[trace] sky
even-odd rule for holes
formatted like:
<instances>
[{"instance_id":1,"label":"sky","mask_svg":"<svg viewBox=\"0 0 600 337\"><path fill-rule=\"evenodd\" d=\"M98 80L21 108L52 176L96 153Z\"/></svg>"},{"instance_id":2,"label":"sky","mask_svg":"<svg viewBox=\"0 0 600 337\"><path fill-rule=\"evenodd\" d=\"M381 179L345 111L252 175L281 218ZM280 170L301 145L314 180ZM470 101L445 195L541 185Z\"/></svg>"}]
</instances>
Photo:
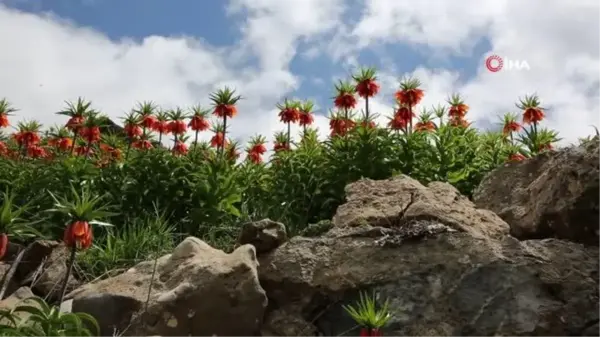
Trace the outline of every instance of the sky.
<instances>
[{"instance_id":1,"label":"sky","mask_svg":"<svg viewBox=\"0 0 600 337\"><path fill-rule=\"evenodd\" d=\"M382 91L371 103L370 110L379 114L382 125L393 112L393 96L402 77L413 76L421 81L426 95L419 109L445 103L451 94L459 92L471 109L467 116L480 129L494 128L505 112L518 112L514 104L526 95L537 94L548 112L544 126L557 130L564 145L593 133L592 125L599 126L600 74L600 3L594 0L561 1L555 0L422 0L125 0L0 0L0 98L5 97L19 110L11 121L37 120L48 126L67 121L54 113L80 96L93 101L93 106L118 122L138 102L151 100L166 108L210 105L209 94L225 86L233 87L243 98L239 105L239 115L229 123L232 138L245 142L259 133L268 137L285 128L278 118L276 104L286 98L311 99L317 103L316 125L325 136L336 81L347 78L361 66L376 68ZM492 54L504 59L504 68L497 72L488 71L484 62ZM201 136L205 141L211 137L208 133Z\"/></svg>"}]
</instances>

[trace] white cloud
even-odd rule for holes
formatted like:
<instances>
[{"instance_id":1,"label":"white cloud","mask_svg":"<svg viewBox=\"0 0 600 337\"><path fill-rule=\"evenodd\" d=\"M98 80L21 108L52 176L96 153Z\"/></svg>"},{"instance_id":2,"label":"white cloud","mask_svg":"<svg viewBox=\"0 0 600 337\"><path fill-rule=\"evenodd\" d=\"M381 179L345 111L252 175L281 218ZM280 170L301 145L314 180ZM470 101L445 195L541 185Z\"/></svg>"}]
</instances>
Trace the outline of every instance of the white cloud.
<instances>
[{"instance_id":1,"label":"white cloud","mask_svg":"<svg viewBox=\"0 0 600 337\"><path fill-rule=\"evenodd\" d=\"M46 125L65 122L65 118L53 114L64 106L64 100L74 100L81 96L92 100L94 106L117 121L138 101L152 100L164 107L187 106L198 103L208 104L209 94L225 84L235 88L244 98L239 105L239 114L230 125L231 137L245 140L258 133L271 137L273 131L285 128L279 122L274 106L279 99L299 86L299 79L289 71L289 63L296 50L297 41L320 33L335 25L335 17L330 15L339 1L320 1L320 8L310 8L315 1L286 2L285 7L278 1L239 1L233 2L231 12L246 8L250 14L242 27L244 38L239 44L225 49L218 49L193 38L149 36L139 42L126 40L114 42L99 32L81 27L51 15L34 15L7 8L0 3L0 42L3 47L0 60L3 70L0 74L0 92L21 110L14 121L35 119ZM258 58L262 66L240 68L241 58L250 49ZM209 139L211 135L205 134L201 139Z\"/></svg>"},{"instance_id":2,"label":"white cloud","mask_svg":"<svg viewBox=\"0 0 600 337\"><path fill-rule=\"evenodd\" d=\"M526 94L539 94L545 106L551 107L546 125L559 131L566 142L572 142L592 131L589 125L598 125L600 73L599 43L600 39L599 20L600 3L593 1L522 1L512 0L481 2L468 0L454 1L433 0L422 2L398 0L367 0L366 9L357 25L351 28L352 34L346 37L347 48L339 47L332 52L332 57L340 57L340 50L345 50L348 58L352 59L358 48L370 48L379 43L402 43L423 44L431 48L433 52L469 54L474 42L483 37L488 38L492 46L490 52L510 59L525 61L531 66L531 70L490 72L485 69L483 56L479 61L480 66L476 77L465 83L458 82L458 69L433 73L418 68L416 75L422 79L428 96L425 100L438 101L454 91L462 93L471 107L470 118L477 120L495 121L498 114L516 110L514 103Z\"/></svg>"},{"instance_id":3,"label":"white cloud","mask_svg":"<svg viewBox=\"0 0 600 337\"><path fill-rule=\"evenodd\" d=\"M423 106L443 103L452 92L462 92L471 108L470 119L495 120L497 114L515 110L514 103L518 97L535 92L541 95L545 105L552 108L548 125L559 130L568 142L591 132L590 124L598 125L599 48L598 5L595 1L522 1L512 0L484 2L472 0L451 1L433 0L422 2L399 0L367 0L363 15L356 24L342 23L341 18L347 9L343 0L232 0L228 7L229 14L238 16L242 37L238 44L225 48L217 48L197 39L150 36L141 41L111 41L102 33L81 27L52 16L27 14L3 7L0 0L0 40L3 50L0 54L0 93L20 108L19 118L35 119L49 125L65 120L53 114L63 106L63 101L83 96L92 100L96 107L117 120L139 100L153 100L164 106L186 106L198 103L208 104L208 94L224 84L235 87L244 97L239 106L240 114L231 123L232 137L244 140L258 133L270 137L274 132L286 128L279 122L274 105L298 87L302 78L290 71L289 64L296 55L299 42L310 42L305 56L318 55L315 45L333 57L342 57L343 76L358 63L358 52L366 47L375 50L380 43L405 43L433 48L431 53L468 55L477 39L488 38L492 46L490 52L503 56L527 61L532 69L528 71L491 73L484 69L482 56L477 77L465 82L458 81L460 69L427 69L419 66L413 74L422 80L426 95ZM382 82L382 95L372 102L372 111L385 115L390 115L392 95L402 74L392 74L382 70L379 76ZM327 119L319 115L316 125L326 132ZM386 64L398 60L397 56L378 54ZM258 67L247 66L252 57L258 60ZM324 96L328 98L333 89L327 86ZM336 34L335 38L322 39L332 33Z\"/></svg>"}]
</instances>

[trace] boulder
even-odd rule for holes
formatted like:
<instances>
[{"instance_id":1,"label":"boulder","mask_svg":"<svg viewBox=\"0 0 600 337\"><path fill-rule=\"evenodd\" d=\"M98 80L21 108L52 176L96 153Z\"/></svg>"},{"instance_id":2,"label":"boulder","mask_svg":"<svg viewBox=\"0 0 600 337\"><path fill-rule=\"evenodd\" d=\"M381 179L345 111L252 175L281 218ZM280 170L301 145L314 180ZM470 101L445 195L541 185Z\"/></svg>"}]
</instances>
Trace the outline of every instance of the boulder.
<instances>
[{"instance_id":1,"label":"boulder","mask_svg":"<svg viewBox=\"0 0 600 337\"><path fill-rule=\"evenodd\" d=\"M404 175L384 180L363 179L351 184L346 187L346 203L339 207L333 219L333 225L339 227L356 226L367 224L383 227L399 227L405 222L415 220L429 220L440 221L455 229L468 232L477 238L500 238L508 234L509 227L503 220L491 211L476 208L474 204L467 198L461 195L456 188L449 184L440 182L434 182L425 187L416 180Z\"/></svg>"},{"instance_id":2,"label":"boulder","mask_svg":"<svg viewBox=\"0 0 600 337\"><path fill-rule=\"evenodd\" d=\"M254 246L258 255L271 251L279 246L287 240L287 233L286 228L282 223L273 221L269 219L265 219L258 221L245 223L242 228L238 241L238 245L250 244Z\"/></svg>"},{"instance_id":3,"label":"boulder","mask_svg":"<svg viewBox=\"0 0 600 337\"><path fill-rule=\"evenodd\" d=\"M266 296L258 281L256 252L254 247L250 245L240 246L230 254L213 248L198 238L188 237L174 249L173 253L154 260L140 263L123 274L94 283L84 285L66 297L72 299L72 312L87 312L97 319L100 325L102 335L112 335L116 332L123 335L197 336L214 335L253 335L259 330L267 303Z\"/></svg>"},{"instance_id":4,"label":"boulder","mask_svg":"<svg viewBox=\"0 0 600 337\"><path fill-rule=\"evenodd\" d=\"M389 300L392 319L383 330L384 335L582 335L598 322L598 249L555 239L520 241L507 235L508 225L491 212L478 209L447 184L435 183L425 187L406 176L384 181L363 180L348 186L348 203L340 207L334 219L335 226L323 236L314 238L295 237L273 251L259 257L259 272L261 284L267 293L269 304L262 329L263 335L303 335L356 336L360 332L342 305L355 304L361 292L378 294L380 301Z\"/></svg>"},{"instance_id":5,"label":"boulder","mask_svg":"<svg viewBox=\"0 0 600 337\"><path fill-rule=\"evenodd\" d=\"M599 143L597 138L585 144L567 148L554 152L547 152L524 161L507 164L489 173L482 181L473 195L476 206L494 211L510 225L510 234L521 240L549 238L559 238L592 245L598 245L600 224L599 213L599 174Z\"/></svg>"}]
</instances>

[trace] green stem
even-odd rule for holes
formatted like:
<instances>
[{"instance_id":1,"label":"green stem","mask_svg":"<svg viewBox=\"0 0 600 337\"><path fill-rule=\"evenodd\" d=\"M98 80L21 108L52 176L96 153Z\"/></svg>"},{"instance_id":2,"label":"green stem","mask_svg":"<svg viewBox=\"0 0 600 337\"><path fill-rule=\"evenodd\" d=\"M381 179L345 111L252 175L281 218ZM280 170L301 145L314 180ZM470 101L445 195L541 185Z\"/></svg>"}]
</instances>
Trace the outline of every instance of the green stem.
<instances>
[{"instance_id":1,"label":"green stem","mask_svg":"<svg viewBox=\"0 0 600 337\"><path fill-rule=\"evenodd\" d=\"M72 271L76 256L77 247L74 245L75 246L71 247L70 255L69 259L67 263L67 271L63 280L63 281L60 293L59 306L61 305L63 301L66 294L67 287L69 278L72 272Z\"/></svg>"}]
</instances>

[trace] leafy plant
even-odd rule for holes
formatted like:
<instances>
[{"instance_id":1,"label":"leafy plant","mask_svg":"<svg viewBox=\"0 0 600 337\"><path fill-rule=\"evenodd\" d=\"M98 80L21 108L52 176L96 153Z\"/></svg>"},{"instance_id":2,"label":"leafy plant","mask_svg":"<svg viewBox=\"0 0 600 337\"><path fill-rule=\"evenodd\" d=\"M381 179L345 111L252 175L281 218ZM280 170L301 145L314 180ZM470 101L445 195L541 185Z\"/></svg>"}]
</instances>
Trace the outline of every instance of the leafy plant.
<instances>
[{"instance_id":1,"label":"leafy plant","mask_svg":"<svg viewBox=\"0 0 600 337\"><path fill-rule=\"evenodd\" d=\"M42 299L38 297L33 297L24 300L22 303L11 310L0 310L0 335L5 336L98 336L100 332L99 326L96 320L88 314L84 313L61 313L58 307L49 305Z\"/></svg>"},{"instance_id":2,"label":"leafy plant","mask_svg":"<svg viewBox=\"0 0 600 337\"><path fill-rule=\"evenodd\" d=\"M389 300L386 300L382 305L378 305L377 300L377 295L374 293L370 296L363 292L359 292L360 299L354 306L350 305L344 305L343 308L361 328L366 328L371 333L368 335L373 335L374 332L378 333L381 328L385 326L392 317L389 308Z\"/></svg>"}]
</instances>

